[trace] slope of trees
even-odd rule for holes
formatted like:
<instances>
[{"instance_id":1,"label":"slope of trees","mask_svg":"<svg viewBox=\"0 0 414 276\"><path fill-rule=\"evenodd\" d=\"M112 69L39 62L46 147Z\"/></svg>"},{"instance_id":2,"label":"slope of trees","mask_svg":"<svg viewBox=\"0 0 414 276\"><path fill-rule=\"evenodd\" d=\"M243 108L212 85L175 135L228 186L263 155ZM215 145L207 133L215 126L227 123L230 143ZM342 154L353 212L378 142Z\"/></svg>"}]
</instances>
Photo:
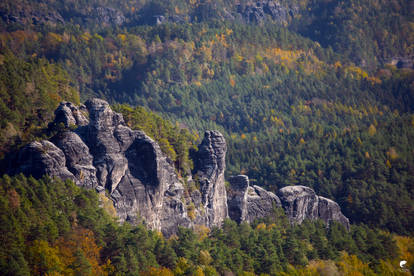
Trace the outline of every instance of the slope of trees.
<instances>
[{"instance_id":1,"label":"slope of trees","mask_svg":"<svg viewBox=\"0 0 414 276\"><path fill-rule=\"evenodd\" d=\"M300 226L290 226L280 210L275 212L275 216L252 225L244 224L239 225L229 220L224 222L222 229L209 229L200 227L193 230L181 228L176 235L167 239L157 232L147 230L143 225L132 226L127 223L119 225L100 206L100 200L95 191L90 191L79 188L69 181L64 182L45 177L39 180L22 176L9 177L5 175L0 180L0 207L2 246L0 250L0 269L3 275L185 275L193 274L202 275L218 275L228 271L249 275L289 273L297 269L312 271L324 269L333 269L339 271L355 271L375 273L394 272L393 263L400 259L398 245L402 255L411 262L413 254L412 239L397 237L363 226L353 226L348 233L340 224L333 224L328 228L321 222L306 222ZM333 262L323 261L329 259Z\"/></svg>"},{"instance_id":2,"label":"slope of trees","mask_svg":"<svg viewBox=\"0 0 414 276\"><path fill-rule=\"evenodd\" d=\"M0 156L2 157L6 151L10 150L11 146L20 144L32 140L35 136L40 134L40 129L45 127L50 120L53 119L53 112L61 100L68 100L79 104L79 93L70 84L67 73L60 67L42 58L30 58L26 60L21 59L9 51L5 50L0 53Z\"/></svg>"}]
</instances>

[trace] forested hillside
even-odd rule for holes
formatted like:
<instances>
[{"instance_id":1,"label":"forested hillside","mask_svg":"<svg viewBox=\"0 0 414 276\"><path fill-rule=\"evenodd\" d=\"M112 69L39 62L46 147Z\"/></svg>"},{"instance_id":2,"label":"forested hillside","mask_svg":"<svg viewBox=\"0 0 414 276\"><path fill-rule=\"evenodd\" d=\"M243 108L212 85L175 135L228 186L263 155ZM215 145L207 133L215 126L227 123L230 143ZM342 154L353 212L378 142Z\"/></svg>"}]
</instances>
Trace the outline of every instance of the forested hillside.
<instances>
[{"instance_id":1,"label":"forested hillside","mask_svg":"<svg viewBox=\"0 0 414 276\"><path fill-rule=\"evenodd\" d=\"M271 220L249 225L245 223L239 225L229 220L225 221L222 229L199 228L194 231L182 227L177 235L167 240L159 233L147 230L143 225L132 227L127 223L120 225L106 213L114 207L107 203L106 195L100 194L100 200L97 193L78 188L72 183L45 178L37 180L20 175L12 178L4 176L0 179L1 231L3 245L0 249L0 270L3 275L201 275L218 275L228 271L244 275L287 273L308 273L313 276L322 273L347 273L359 271L369 275L398 272L397 264L401 257L411 261L413 257L413 240L401 237L392 237L388 234L375 231L365 226L353 226L349 233L340 224L333 224L329 229L319 222L306 222L300 226L291 227L283 214ZM308 268L299 269L309 262L313 263ZM337 261L325 261L333 258Z\"/></svg>"},{"instance_id":2,"label":"forested hillside","mask_svg":"<svg viewBox=\"0 0 414 276\"><path fill-rule=\"evenodd\" d=\"M313 188L318 194L336 200L354 227L346 241L340 242L330 238L328 231L316 223L308 227L315 233L303 234L307 226L298 226L283 233L283 225L264 229L230 224L225 229L210 233L209 238L185 245L197 250L187 253L173 246L175 241L168 241L177 258L166 265L157 258L144 265L124 252L123 268L112 258L101 256L95 269L113 271L130 270L132 264L145 268L163 266L178 274L186 274L185 269L223 272L227 270L273 274L277 271L290 271L287 263L300 266L317 259L332 259L337 261L335 269L345 269L347 262L359 262L339 252L343 250L370 264L373 271L387 265L373 262L375 258L390 259L397 257L395 249L384 249L384 255L373 256L377 249L351 244L358 231L369 231L360 239L382 239L382 231L412 236L414 232L414 3L408 0L318 1L313 0L277 1L138 0L126 1L87 0L83 1L49 1L5 0L0 3L0 154L1 158L30 141L51 135L47 127L59 102L65 100L78 103L92 97L102 97L111 102L117 112L122 112L129 127L143 130L160 144L162 150L173 160L180 175L184 175L192 169L191 153L205 129L219 129L225 136L228 144L227 175L246 174L252 183L274 191L289 185L303 185ZM263 251L250 249L258 242L247 242L249 235L261 240L263 232L272 237L275 248L266 248L266 254L277 254L279 264L258 264L267 258L251 255ZM246 232L231 247L239 253L220 253L213 248L229 242L227 238L233 231ZM288 257L283 244L290 232L296 233L301 254ZM329 241L324 249L315 249L312 237L319 232L324 242ZM57 248L63 233L59 230L58 235L41 245ZM97 247L105 248L100 231L84 226L95 234ZM312 269L333 269L333 263L316 263ZM25 244L25 266L30 271L29 245ZM26 240L35 246L35 240L23 235L19 242ZM190 260L205 258L211 261L185 262L180 257ZM156 234L140 228L141 232L156 239ZM72 223L66 231L75 231L77 226ZM200 252L207 252L210 257L199 257ZM194 233L182 232L189 240ZM120 227L117 231L139 231ZM112 264L105 266L109 258ZM383 247L388 243L378 242ZM63 263L60 272L66 269ZM228 263L216 264L220 260Z\"/></svg>"}]
</instances>

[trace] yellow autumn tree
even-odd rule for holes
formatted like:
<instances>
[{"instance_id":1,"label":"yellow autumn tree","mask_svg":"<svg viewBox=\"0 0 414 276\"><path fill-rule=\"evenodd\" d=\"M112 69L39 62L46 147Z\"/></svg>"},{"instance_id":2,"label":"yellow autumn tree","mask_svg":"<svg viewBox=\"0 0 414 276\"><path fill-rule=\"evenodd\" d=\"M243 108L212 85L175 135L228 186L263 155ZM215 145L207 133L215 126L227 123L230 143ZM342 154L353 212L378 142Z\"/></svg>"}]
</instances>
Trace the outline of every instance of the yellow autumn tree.
<instances>
[{"instance_id":1,"label":"yellow autumn tree","mask_svg":"<svg viewBox=\"0 0 414 276\"><path fill-rule=\"evenodd\" d=\"M349 255L349 254L345 252L342 256L340 262L339 260L336 264L340 271L342 275L363 276L363 275L372 276L377 275L370 269L368 264L362 262L357 256L353 255Z\"/></svg>"},{"instance_id":2,"label":"yellow autumn tree","mask_svg":"<svg viewBox=\"0 0 414 276\"><path fill-rule=\"evenodd\" d=\"M47 241L39 240L35 240L29 248L29 262L32 263L33 271L32 270L33 275L44 275L60 273L64 271L64 265L61 259L58 255L58 250L54 247L50 246Z\"/></svg>"}]
</instances>

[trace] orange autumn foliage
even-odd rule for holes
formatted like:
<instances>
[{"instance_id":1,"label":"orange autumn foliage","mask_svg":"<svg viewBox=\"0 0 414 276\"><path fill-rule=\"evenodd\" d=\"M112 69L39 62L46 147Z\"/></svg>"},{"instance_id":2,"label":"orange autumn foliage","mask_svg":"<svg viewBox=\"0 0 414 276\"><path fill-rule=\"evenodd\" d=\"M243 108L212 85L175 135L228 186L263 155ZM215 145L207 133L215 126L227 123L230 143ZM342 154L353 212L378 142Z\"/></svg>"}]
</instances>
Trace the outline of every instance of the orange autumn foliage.
<instances>
[{"instance_id":1,"label":"orange autumn foliage","mask_svg":"<svg viewBox=\"0 0 414 276\"><path fill-rule=\"evenodd\" d=\"M108 275L107 271L111 270L111 266L110 262L105 264L101 264L100 259L100 252L101 248L96 245L94 234L91 230L79 228L70 233L67 237L63 237L59 238L55 244L58 251L58 255L66 270L70 275L70 268L76 259L76 253L79 249L81 251L87 260L91 267L91 275Z\"/></svg>"}]
</instances>

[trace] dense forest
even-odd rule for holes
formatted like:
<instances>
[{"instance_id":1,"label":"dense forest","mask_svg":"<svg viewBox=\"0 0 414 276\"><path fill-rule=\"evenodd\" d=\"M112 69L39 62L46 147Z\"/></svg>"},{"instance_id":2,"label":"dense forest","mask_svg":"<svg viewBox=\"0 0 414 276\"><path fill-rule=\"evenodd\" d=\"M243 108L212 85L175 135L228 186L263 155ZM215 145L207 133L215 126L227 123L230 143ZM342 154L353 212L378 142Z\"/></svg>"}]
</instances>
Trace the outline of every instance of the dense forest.
<instances>
[{"instance_id":1,"label":"dense forest","mask_svg":"<svg viewBox=\"0 0 414 276\"><path fill-rule=\"evenodd\" d=\"M86 0L82 1L50 1L4 0L0 5L0 159L29 142L51 136L48 125L59 102L65 100L78 104L92 97L106 98L131 128L144 130L171 159L180 175L186 175L192 168L191 151L195 150L204 130L217 129L225 135L228 144L227 175L247 174L252 183L273 191L289 185L304 185L313 188L318 194L336 200L353 225L349 234L335 224L328 229L318 222L307 222L300 226L289 227L281 216L251 225L237 225L228 220L221 229L193 231L183 229L176 238L167 240L141 226L119 225L99 208L97 195L58 180L2 177L2 235L4 239L1 266L6 275L35 274L120 274L138 272L154 275L222 274L228 270L241 275L268 273L317 274L351 273L352 269L368 275L394 270L398 258L404 256L412 266L414 222L414 3L406 0L318 1L311 0L277 1L138 0L126 1ZM57 198L73 198L59 203ZM19 238L10 237L18 232Z\"/></svg>"},{"instance_id":2,"label":"dense forest","mask_svg":"<svg viewBox=\"0 0 414 276\"><path fill-rule=\"evenodd\" d=\"M3 275L200 275L218 275L230 271L242 275L266 274L309 275L332 275L341 272L347 274L358 271L367 275L399 273L395 265L402 257L411 261L414 257L414 242L412 238L398 237L362 226L353 225L349 232L339 224L333 224L327 229L323 223L307 221L298 226L291 226L282 212L277 211L274 218L248 225L246 222L239 225L230 220L225 221L222 228L209 229L205 227L193 230L181 228L176 235L167 239L163 238L161 233L147 230L144 225L132 226L127 223L120 225L110 216L112 206L104 194L100 194L79 188L69 181L65 182L48 178L37 180L20 175L12 178L5 176L1 177L0 204L1 228L2 240L0 268ZM309 262L310 266L304 267Z\"/></svg>"}]
</instances>

